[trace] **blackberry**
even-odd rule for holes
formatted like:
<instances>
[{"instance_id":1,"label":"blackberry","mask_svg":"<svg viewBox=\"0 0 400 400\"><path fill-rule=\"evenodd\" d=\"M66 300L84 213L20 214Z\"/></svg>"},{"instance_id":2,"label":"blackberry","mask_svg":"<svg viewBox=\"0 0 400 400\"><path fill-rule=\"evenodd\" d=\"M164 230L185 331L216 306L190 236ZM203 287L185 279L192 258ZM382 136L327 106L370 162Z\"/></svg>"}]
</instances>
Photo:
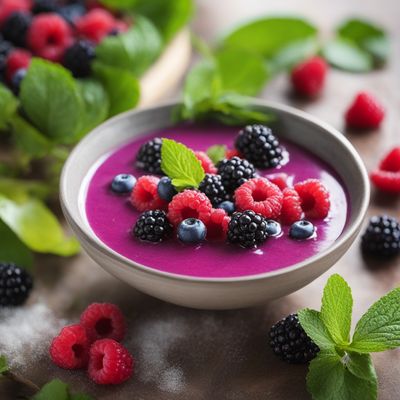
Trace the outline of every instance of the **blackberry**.
<instances>
[{"instance_id":1,"label":"blackberry","mask_svg":"<svg viewBox=\"0 0 400 400\"><path fill-rule=\"evenodd\" d=\"M221 180L221 175L206 174L205 178L202 181L199 186L199 190L205 194L210 200L213 206L216 207L226 199L226 192Z\"/></svg>"},{"instance_id":2,"label":"blackberry","mask_svg":"<svg viewBox=\"0 0 400 400\"><path fill-rule=\"evenodd\" d=\"M27 73L27 69L23 68L19 69L14 73L14 74L11 79L11 88L13 92L17 97L21 89L20 88L21 84Z\"/></svg>"},{"instance_id":3,"label":"blackberry","mask_svg":"<svg viewBox=\"0 0 400 400\"><path fill-rule=\"evenodd\" d=\"M26 41L26 36L27 32L32 20L31 16L29 14L22 12L14 12L5 21L2 26L2 33L4 38L12 43L16 46L21 47L25 47Z\"/></svg>"},{"instance_id":4,"label":"blackberry","mask_svg":"<svg viewBox=\"0 0 400 400\"><path fill-rule=\"evenodd\" d=\"M218 173L221 177L222 185L224 186L225 190L231 193L237 188L247 181L255 176L255 169L253 165L248 161L235 156L228 160L222 160L218 165Z\"/></svg>"},{"instance_id":5,"label":"blackberry","mask_svg":"<svg viewBox=\"0 0 400 400\"><path fill-rule=\"evenodd\" d=\"M270 128L262 125L249 125L240 131L236 139L235 144L236 149L257 168L273 168L278 166L282 160L282 155L283 151L277 138L273 134Z\"/></svg>"},{"instance_id":6,"label":"blackberry","mask_svg":"<svg viewBox=\"0 0 400 400\"><path fill-rule=\"evenodd\" d=\"M33 14L57 12L59 7L56 1L54 0L34 0L33 3L32 12Z\"/></svg>"},{"instance_id":7,"label":"blackberry","mask_svg":"<svg viewBox=\"0 0 400 400\"><path fill-rule=\"evenodd\" d=\"M172 231L172 227L168 220L165 212L161 210L152 210L143 212L137 221L134 228L134 235L138 238L144 241L156 242L160 242L166 238Z\"/></svg>"},{"instance_id":8,"label":"blackberry","mask_svg":"<svg viewBox=\"0 0 400 400\"><path fill-rule=\"evenodd\" d=\"M386 216L375 216L370 219L369 224L364 233L361 240L362 250L367 253L378 256L385 256L387 257L397 255L400 251L400 225L397 219Z\"/></svg>"},{"instance_id":9,"label":"blackberry","mask_svg":"<svg viewBox=\"0 0 400 400\"><path fill-rule=\"evenodd\" d=\"M303 328L301 326L297 314L291 314L274 325L273 325L269 333L270 339L270 345L274 353L284 361L293 364L306 364L315 358L320 349L307 335Z\"/></svg>"},{"instance_id":10,"label":"blackberry","mask_svg":"<svg viewBox=\"0 0 400 400\"><path fill-rule=\"evenodd\" d=\"M136 167L147 172L160 175L162 174L161 165L161 150L162 142L161 138L155 138L142 145L136 157Z\"/></svg>"},{"instance_id":11,"label":"blackberry","mask_svg":"<svg viewBox=\"0 0 400 400\"><path fill-rule=\"evenodd\" d=\"M33 280L29 273L12 263L0 262L0 306L15 306L23 304L28 297L33 286Z\"/></svg>"},{"instance_id":12,"label":"blackberry","mask_svg":"<svg viewBox=\"0 0 400 400\"><path fill-rule=\"evenodd\" d=\"M67 49L64 55L63 65L72 72L75 77L80 78L89 76L91 73L91 66L92 62L95 57L95 50L93 45L89 41L83 40L79 40Z\"/></svg>"},{"instance_id":13,"label":"blackberry","mask_svg":"<svg viewBox=\"0 0 400 400\"><path fill-rule=\"evenodd\" d=\"M268 236L267 220L261 215L251 210L247 210L243 212L235 212L232 216L228 226L228 242L240 245L245 248L253 248L265 242Z\"/></svg>"}]
</instances>

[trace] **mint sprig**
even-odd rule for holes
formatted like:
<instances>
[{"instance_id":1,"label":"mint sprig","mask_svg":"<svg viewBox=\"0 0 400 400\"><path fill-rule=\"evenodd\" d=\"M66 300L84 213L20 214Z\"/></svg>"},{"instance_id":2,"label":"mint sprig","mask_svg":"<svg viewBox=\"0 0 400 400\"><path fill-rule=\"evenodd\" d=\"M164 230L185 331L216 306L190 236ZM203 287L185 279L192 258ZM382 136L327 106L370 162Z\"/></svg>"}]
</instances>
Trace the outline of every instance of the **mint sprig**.
<instances>
[{"instance_id":1,"label":"mint sprig","mask_svg":"<svg viewBox=\"0 0 400 400\"><path fill-rule=\"evenodd\" d=\"M225 158L227 149L226 145L214 145L210 147L209 147L206 152L214 164L218 164L221 160Z\"/></svg>"}]
</instances>

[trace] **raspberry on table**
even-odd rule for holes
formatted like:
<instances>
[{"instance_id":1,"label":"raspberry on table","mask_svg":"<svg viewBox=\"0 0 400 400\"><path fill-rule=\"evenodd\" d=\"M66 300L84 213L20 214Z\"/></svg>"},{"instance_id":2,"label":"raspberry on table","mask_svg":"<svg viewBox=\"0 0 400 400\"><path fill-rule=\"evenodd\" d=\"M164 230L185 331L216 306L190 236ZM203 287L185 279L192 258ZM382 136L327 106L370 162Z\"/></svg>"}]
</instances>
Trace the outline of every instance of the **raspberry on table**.
<instances>
[{"instance_id":1,"label":"raspberry on table","mask_svg":"<svg viewBox=\"0 0 400 400\"><path fill-rule=\"evenodd\" d=\"M366 92L359 92L345 114L346 125L350 128L361 129L375 129L379 127L384 118L385 112L383 107L375 97Z\"/></svg>"},{"instance_id":2,"label":"raspberry on table","mask_svg":"<svg viewBox=\"0 0 400 400\"><path fill-rule=\"evenodd\" d=\"M161 210L152 210L143 212L136 222L133 232L136 237L144 241L156 242L160 242L167 238L172 232L172 227L167 218L165 211Z\"/></svg>"},{"instance_id":3,"label":"raspberry on table","mask_svg":"<svg viewBox=\"0 0 400 400\"><path fill-rule=\"evenodd\" d=\"M0 4L0 25L2 25L5 20L12 14L16 12L29 12L31 8L31 0L2 0Z\"/></svg>"},{"instance_id":4,"label":"raspberry on table","mask_svg":"<svg viewBox=\"0 0 400 400\"><path fill-rule=\"evenodd\" d=\"M300 220L303 215L303 211L301 205L301 199L298 193L292 188L287 188L283 190L283 198L281 214L280 219L282 223L286 225L290 225L296 221Z\"/></svg>"},{"instance_id":5,"label":"raspberry on table","mask_svg":"<svg viewBox=\"0 0 400 400\"><path fill-rule=\"evenodd\" d=\"M285 173L276 173L278 174L267 175L266 178L271 182L277 186L278 186L281 191L288 187L288 175Z\"/></svg>"},{"instance_id":6,"label":"raspberry on table","mask_svg":"<svg viewBox=\"0 0 400 400\"><path fill-rule=\"evenodd\" d=\"M328 65L322 57L315 56L295 66L291 73L291 82L296 93L308 97L315 97L322 91L325 81Z\"/></svg>"},{"instance_id":7,"label":"raspberry on table","mask_svg":"<svg viewBox=\"0 0 400 400\"><path fill-rule=\"evenodd\" d=\"M24 303L28 297L33 286L33 280L30 274L23 269L12 263L0 262L0 307L18 306Z\"/></svg>"},{"instance_id":8,"label":"raspberry on table","mask_svg":"<svg viewBox=\"0 0 400 400\"><path fill-rule=\"evenodd\" d=\"M246 160L236 156L228 160L226 159L221 161L218 165L218 174L221 175L222 184L229 193L233 193L235 190L249 179L253 178L255 175L255 169L253 165L247 160Z\"/></svg>"},{"instance_id":9,"label":"raspberry on table","mask_svg":"<svg viewBox=\"0 0 400 400\"><path fill-rule=\"evenodd\" d=\"M193 218L198 219L204 222L207 221L211 213L212 208L212 204L205 194L194 190L184 190L173 197L172 201L169 203L167 216L170 222L176 227L184 220L188 218Z\"/></svg>"},{"instance_id":10,"label":"raspberry on table","mask_svg":"<svg viewBox=\"0 0 400 400\"><path fill-rule=\"evenodd\" d=\"M196 151L195 154L197 159L200 161L205 173L208 174L215 174L217 173L217 169L212 161L206 153L202 151Z\"/></svg>"},{"instance_id":11,"label":"raspberry on table","mask_svg":"<svg viewBox=\"0 0 400 400\"><path fill-rule=\"evenodd\" d=\"M239 211L251 210L269 219L277 219L281 212L283 197L281 190L267 179L263 178L254 178L249 180L239 187L235 192L235 202L236 206Z\"/></svg>"},{"instance_id":12,"label":"raspberry on table","mask_svg":"<svg viewBox=\"0 0 400 400\"><path fill-rule=\"evenodd\" d=\"M17 70L24 68L28 68L30 64L31 60L31 54L29 51L21 49L15 49L10 52L6 60L6 78L10 83L12 79Z\"/></svg>"},{"instance_id":13,"label":"raspberry on table","mask_svg":"<svg viewBox=\"0 0 400 400\"><path fill-rule=\"evenodd\" d=\"M63 59L63 64L66 68L70 70L75 77L80 78L89 76L91 73L91 68L92 62L95 57L95 51L94 47L91 42L84 40L79 40L71 46L66 49Z\"/></svg>"},{"instance_id":14,"label":"raspberry on table","mask_svg":"<svg viewBox=\"0 0 400 400\"><path fill-rule=\"evenodd\" d=\"M199 186L199 190L205 194L210 200L213 206L217 206L221 203L226 199L227 194L221 180L221 176L207 173L205 177Z\"/></svg>"},{"instance_id":15,"label":"raspberry on table","mask_svg":"<svg viewBox=\"0 0 400 400\"><path fill-rule=\"evenodd\" d=\"M277 356L287 363L296 364L306 364L316 357L320 350L318 346L309 338L304 330L301 326L297 314L291 314L274 325L273 325L270 331L270 345L275 355Z\"/></svg>"},{"instance_id":16,"label":"raspberry on table","mask_svg":"<svg viewBox=\"0 0 400 400\"><path fill-rule=\"evenodd\" d=\"M2 25L1 32L4 38L12 43L16 46L21 47L25 47L26 43L26 36L27 32L32 20L31 16L25 12L14 12L4 21Z\"/></svg>"},{"instance_id":17,"label":"raspberry on table","mask_svg":"<svg viewBox=\"0 0 400 400\"><path fill-rule=\"evenodd\" d=\"M225 240L227 236L228 229L229 223L231 219L224 209L212 209L211 213L208 219L205 223L207 230L207 240Z\"/></svg>"},{"instance_id":18,"label":"raspberry on table","mask_svg":"<svg viewBox=\"0 0 400 400\"><path fill-rule=\"evenodd\" d=\"M281 164L283 150L277 138L273 134L271 129L263 125L253 124L255 125L249 125L240 131L236 139L235 144L236 149L250 162L257 168L274 168Z\"/></svg>"},{"instance_id":19,"label":"raspberry on table","mask_svg":"<svg viewBox=\"0 0 400 400\"><path fill-rule=\"evenodd\" d=\"M154 176L145 175L139 178L136 183L131 193L130 198L132 204L137 210L142 211L161 209L165 209L167 205L166 201L160 198L157 188L159 182L159 178Z\"/></svg>"},{"instance_id":20,"label":"raspberry on table","mask_svg":"<svg viewBox=\"0 0 400 400\"><path fill-rule=\"evenodd\" d=\"M380 163L378 169L372 172L370 176L373 184L378 188L384 191L394 193L400 193L400 147L395 147L388 153Z\"/></svg>"},{"instance_id":21,"label":"raspberry on table","mask_svg":"<svg viewBox=\"0 0 400 400\"><path fill-rule=\"evenodd\" d=\"M75 24L78 34L82 37L92 41L97 44L98 43L113 30L116 25L116 21L113 15L105 9L96 8L91 10L86 14L77 20Z\"/></svg>"},{"instance_id":22,"label":"raspberry on table","mask_svg":"<svg viewBox=\"0 0 400 400\"><path fill-rule=\"evenodd\" d=\"M155 138L147 142L142 145L139 150L136 157L136 167L147 172L154 174L162 175L163 173L161 169L161 156L162 138Z\"/></svg>"},{"instance_id":23,"label":"raspberry on table","mask_svg":"<svg viewBox=\"0 0 400 400\"><path fill-rule=\"evenodd\" d=\"M86 367L88 363L89 350L90 344L84 327L78 324L75 324L64 327L60 332L53 340L49 350L52 361L58 366L65 369L78 369Z\"/></svg>"},{"instance_id":24,"label":"raspberry on table","mask_svg":"<svg viewBox=\"0 0 400 400\"><path fill-rule=\"evenodd\" d=\"M325 187L319 180L315 179L309 179L302 182L295 184L294 187L300 197L301 201L301 206L304 213L307 218L324 219L328 215L330 208L330 198L328 190Z\"/></svg>"},{"instance_id":25,"label":"raspberry on table","mask_svg":"<svg viewBox=\"0 0 400 400\"><path fill-rule=\"evenodd\" d=\"M126 324L124 316L118 306L108 303L93 303L87 307L80 317L80 325L85 328L88 340L91 343L99 339L109 338L120 342L124 337L126 332Z\"/></svg>"}]
</instances>

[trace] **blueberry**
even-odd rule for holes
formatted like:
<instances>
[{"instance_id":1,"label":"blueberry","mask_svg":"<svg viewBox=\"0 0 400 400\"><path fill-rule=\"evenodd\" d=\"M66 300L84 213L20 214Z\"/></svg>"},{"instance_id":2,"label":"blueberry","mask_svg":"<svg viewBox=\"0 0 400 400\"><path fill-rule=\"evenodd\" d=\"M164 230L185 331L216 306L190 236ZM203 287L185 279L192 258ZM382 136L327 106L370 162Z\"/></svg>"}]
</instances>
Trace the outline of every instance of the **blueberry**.
<instances>
[{"instance_id":1,"label":"blueberry","mask_svg":"<svg viewBox=\"0 0 400 400\"><path fill-rule=\"evenodd\" d=\"M218 205L217 208L219 208L225 210L228 215L232 215L235 210L235 205L233 202L229 201L224 201Z\"/></svg>"},{"instance_id":2,"label":"blueberry","mask_svg":"<svg viewBox=\"0 0 400 400\"><path fill-rule=\"evenodd\" d=\"M181 222L178 227L178 237L182 242L187 243L197 243L205 240L207 230L203 222L197 219L193 218L188 218Z\"/></svg>"},{"instance_id":3,"label":"blueberry","mask_svg":"<svg viewBox=\"0 0 400 400\"><path fill-rule=\"evenodd\" d=\"M23 68L21 68L17 70L12 77L11 81L11 85L13 93L16 95L18 95L20 90L20 86L22 81L26 75L27 71L27 69Z\"/></svg>"},{"instance_id":4,"label":"blueberry","mask_svg":"<svg viewBox=\"0 0 400 400\"><path fill-rule=\"evenodd\" d=\"M301 240L310 238L314 234L315 230L315 229L314 225L310 222L305 220L301 220L292 224L291 228L290 226L289 236L294 239Z\"/></svg>"},{"instance_id":5,"label":"blueberry","mask_svg":"<svg viewBox=\"0 0 400 400\"><path fill-rule=\"evenodd\" d=\"M116 176L115 176L112 182L111 187L112 190L117 193L126 193L131 192L136 183L136 179L133 175L127 174L120 174Z\"/></svg>"},{"instance_id":6,"label":"blueberry","mask_svg":"<svg viewBox=\"0 0 400 400\"><path fill-rule=\"evenodd\" d=\"M76 22L77 19L84 15L86 11L84 6L81 4L68 4L62 7L58 10L59 16L60 14L63 18L65 20L72 25Z\"/></svg>"},{"instance_id":7,"label":"blueberry","mask_svg":"<svg viewBox=\"0 0 400 400\"><path fill-rule=\"evenodd\" d=\"M282 230L281 229L281 225L277 222L273 220L268 220L266 221L267 227L267 232L268 236L276 236L280 234Z\"/></svg>"},{"instance_id":8,"label":"blueberry","mask_svg":"<svg viewBox=\"0 0 400 400\"><path fill-rule=\"evenodd\" d=\"M171 179L165 176L161 178L158 184L157 190L159 197L169 202L173 199L172 198L177 194L177 192L172 184Z\"/></svg>"}]
</instances>

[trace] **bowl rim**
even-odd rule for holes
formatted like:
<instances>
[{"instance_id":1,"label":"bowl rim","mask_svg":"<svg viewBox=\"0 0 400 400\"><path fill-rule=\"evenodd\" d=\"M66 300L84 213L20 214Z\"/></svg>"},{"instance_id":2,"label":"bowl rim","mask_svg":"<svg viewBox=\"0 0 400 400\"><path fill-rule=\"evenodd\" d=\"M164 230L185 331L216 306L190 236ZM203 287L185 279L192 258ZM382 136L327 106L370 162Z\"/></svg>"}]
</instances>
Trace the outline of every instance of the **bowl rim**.
<instances>
[{"instance_id":1,"label":"bowl rim","mask_svg":"<svg viewBox=\"0 0 400 400\"><path fill-rule=\"evenodd\" d=\"M82 234L85 243L93 247L102 254L117 260L120 267L136 268L143 272L163 278L188 282L213 284L226 283L237 283L262 280L287 274L314 264L342 248L356 235L361 226L368 208L370 196L370 186L368 174L362 159L350 141L338 130L322 120L296 108L276 102L259 99L251 99L250 105L254 107L275 109L290 114L294 117L311 123L320 127L335 140L340 142L346 149L355 162L362 179L359 183L363 193L361 205L357 210L352 209L351 213L356 212L353 224L345 229L335 242L326 249L296 264L272 271L256 274L233 277L202 277L173 273L160 270L140 264L120 254L101 241L89 226L81 227L70 211L67 196L67 181L73 177L73 168L72 161L84 143L89 142L106 126L112 125L117 121L145 111L149 112L181 105L180 101L171 101L160 103L155 106L126 111L106 121L95 128L82 139L73 149L63 167L60 180L60 202L64 214L73 231L79 231L80 235L76 234L80 243ZM79 202L82 183L74 201Z\"/></svg>"}]
</instances>

